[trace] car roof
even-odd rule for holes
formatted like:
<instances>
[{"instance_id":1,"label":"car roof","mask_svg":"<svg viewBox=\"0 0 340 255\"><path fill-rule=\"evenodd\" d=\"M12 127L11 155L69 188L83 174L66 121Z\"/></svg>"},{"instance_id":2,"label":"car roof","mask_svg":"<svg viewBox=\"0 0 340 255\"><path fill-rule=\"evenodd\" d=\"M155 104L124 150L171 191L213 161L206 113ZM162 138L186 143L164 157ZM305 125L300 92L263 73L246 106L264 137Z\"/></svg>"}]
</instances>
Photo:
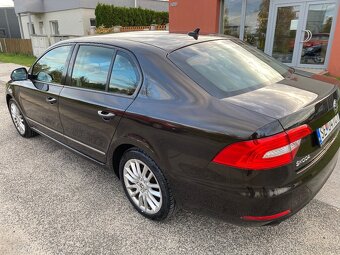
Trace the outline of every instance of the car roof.
<instances>
[{"instance_id":1,"label":"car roof","mask_svg":"<svg viewBox=\"0 0 340 255\"><path fill-rule=\"evenodd\" d=\"M125 43L129 43L130 47L132 42L138 44L153 46L168 52L170 52L183 47L200 42L202 42L230 38L227 36L217 36L213 35L205 36L202 35L198 37L198 40L196 40L192 37L186 34L182 34L170 33L167 31L140 31L136 32L124 32L112 34L100 35L75 38L66 41L69 42L80 42L99 43L110 44L120 46Z\"/></svg>"}]
</instances>

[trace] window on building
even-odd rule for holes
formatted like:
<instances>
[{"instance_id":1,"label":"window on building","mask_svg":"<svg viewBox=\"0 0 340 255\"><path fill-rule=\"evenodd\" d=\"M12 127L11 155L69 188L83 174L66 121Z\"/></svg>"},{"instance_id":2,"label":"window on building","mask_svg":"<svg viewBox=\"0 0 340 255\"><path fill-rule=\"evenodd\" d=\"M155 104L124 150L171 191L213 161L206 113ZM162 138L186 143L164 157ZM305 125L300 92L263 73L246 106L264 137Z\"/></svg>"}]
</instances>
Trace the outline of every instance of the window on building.
<instances>
[{"instance_id":1,"label":"window on building","mask_svg":"<svg viewBox=\"0 0 340 255\"><path fill-rule=\"evenodd\" d=\"M114 50L110 48L101 47L93 46L80 46L77 55L73 70L72 77L72 81L71 85L74 86L84 88L97 90L101 91L105 91L107 82L110 65L114 54Z\"/></svg>"},{"instance_id":2,"label":"window on building","mask_svg":"<svg viewBox=\"0 0 340 255\"><path fill-rule=\"evenodd\" d=\"M35 30L34 23L31 23L31 27L30 28L30 23L27 23L28 33L34 35L36 34Z\"/></svg>"},{"instance_id":3,"label":"window on building","mask_svg":"<svg viewBox=\"0 0 340 255\"><path fill-rule=\"evenodd\" d=\"M246 12L245 23L244 36L243 40L251 45L255 46L259 49L264 50L268 18L270 0L255 0L249 1L246 1Z\"/></svg>"},{"instance_id":4,"label":"window on building","mask_svg":"<svg viewBox=\"0 0 340 255\"><path fill-rule=\"evenodd\" d=\"M270 0L224 0L223 3L223 29L222 33L229 35L234 36L249 43L254 46L262 50L264 50L267 27L269 8Z\"/></svg>"},{"instance_id":5,"label":"window on building","mask_svg":"<svg viewBox=\"0 0 340 255\"><path fill-rule=\"evenodd\" d=\"M90 18L90 26L96 26L96 19L94 18Z\"/></svg>"},{"instance_id":6,"label":"window on building","mask_svg":"<svg viewBox=\"0 0 340 255\"><path fill-rule=\"evenodd\" d=\"M223 17L223 33L229 35L237 37L241 36L240 35L241 22L242 12L242 6L243 0L224 0Z\"/></svg>"},{"instance_id":7,"label":"window on building","mask_svg":"<svg viewBox=\"0 0 340 255\"><path fill-rule=\"evenodd\" d=\"M40 35L41 35L45 34L44 25L42 21L40 21L39 24L39 31Z\"/></svg>"},{"instance_id":8,"label":"window on building","mask_svg":"<svg viewBox=\"0 0 340 255\"><path fill-rule=\"evenodd\" d=\"M5 29L1 29L0 27L0 38L5 38L6 37L6 33Z\"/></svg>"},{"instance_id":9,"label":"window on building","mask_svg":"<svg viewBox=\"0 0 340 255\"><path fill-rule=\"evenodd\" d=\"M138 85L139 81L139 75L138 70L135 64L128 54L124 52L119 51L116 56L111 75L109 86L109 92L112 92L121 94L132 95Z\"/></svg>"},{"instance_id":10,"label":"window on building","mask_svg":"<svg viewBox=\"0 0 340 255\"><path fill-rule=\"evenodd\" d=\"M64 72L67 59L70 52L71 46L62 46L57 48L56 48L49 51L42 57L39 60L34 66L33 69L32 74L36 76L36 80L43 82L55 83L60 84L61 82L63 72Z\"/></svg>"},{"instance_id":11,"label":"window on building","mask_svg":"<svg viewBox=\"0 0 340 255\"><path fill-rule=\"evenodd\" d=\"M50 27L52 36L53 35L59 35L59 30L58 21L50 21Z\"/></svg>"}]
</instances>

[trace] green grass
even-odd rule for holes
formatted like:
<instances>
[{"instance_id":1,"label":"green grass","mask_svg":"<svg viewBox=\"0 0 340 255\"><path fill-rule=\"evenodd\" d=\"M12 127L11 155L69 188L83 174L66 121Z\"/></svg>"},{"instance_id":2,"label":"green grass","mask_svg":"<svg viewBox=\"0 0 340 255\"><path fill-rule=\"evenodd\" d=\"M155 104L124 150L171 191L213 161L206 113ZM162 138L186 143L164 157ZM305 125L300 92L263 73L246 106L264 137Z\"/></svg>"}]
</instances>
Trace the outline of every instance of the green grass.
<instances>
[{"instance_id":1,"label":"green grass","mask_svg":"<svg viewBox=\"0 0 340 255\"><path fill-rule=\"evenodd\" d=\"M20 65L27 66L31 66L34 62L36 59L36 57L27 55L19 54L1 53L0 54L0 62L9 63L14 63Z\"/></svg>"}]
</instances>

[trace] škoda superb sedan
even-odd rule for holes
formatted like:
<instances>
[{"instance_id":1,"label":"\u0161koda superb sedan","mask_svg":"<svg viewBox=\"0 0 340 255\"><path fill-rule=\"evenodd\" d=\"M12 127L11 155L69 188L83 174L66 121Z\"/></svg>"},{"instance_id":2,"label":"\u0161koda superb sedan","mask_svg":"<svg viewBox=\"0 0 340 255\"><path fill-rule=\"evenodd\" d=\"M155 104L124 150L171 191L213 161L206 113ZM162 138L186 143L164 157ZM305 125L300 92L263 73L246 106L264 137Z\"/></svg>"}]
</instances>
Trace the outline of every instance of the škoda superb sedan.
<instances>
[{"instance_id":1,"label":"\u0161koda superb sedan","mask_svg":"<svg viewBox=\"0 0 340 255\"><path fill-rule=\"evenodd\" d=\"M121 180L127 197L138 212L149 219L162 220L170 216L176 207L195 209L215 215L237 224L262 225L279 222L296 213L312 199L325 183L336 165L340 143L339 128L339 90L336 86L308 78L234 38L228 37L198 36L197 30L189 35L170 34L166 32L142 32L80 38L59 42L47 50L28 71L24 67L14 70L6 87L6 97L10 113L18 133L27 138L41 134L86 157L112 169Z\"/></svg>"}]
</instances>

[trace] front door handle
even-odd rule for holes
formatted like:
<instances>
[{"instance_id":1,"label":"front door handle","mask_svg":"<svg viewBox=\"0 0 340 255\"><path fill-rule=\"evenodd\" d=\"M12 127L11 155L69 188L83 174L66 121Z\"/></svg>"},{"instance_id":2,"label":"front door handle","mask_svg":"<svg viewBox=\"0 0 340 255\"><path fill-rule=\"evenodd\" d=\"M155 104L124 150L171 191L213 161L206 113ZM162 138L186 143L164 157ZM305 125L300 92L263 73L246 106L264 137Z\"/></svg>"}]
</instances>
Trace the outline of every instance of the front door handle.
<instances>
[{"instance_id":1,"label":"front door handle","mask_svg":"<svg viewBox=\"0 0 340 255\"><path fill-rule=\"evenodd\" d=\"M52 97L47 97L46 100L48 103L53 104L57 103L57 99Z\"/></svg>"},{"instance_id":2,"label":"front door handle","mask_svg":"<svg viewBox=\"0 0 340 255\"><path fill-rule=\"evenodd\" d=\"M112 113L105 111L98 111L98 115L101 117L102 117L103 120L106 121L113 119L116 115L113 113Z\"/></svg>"}]
</instances>

